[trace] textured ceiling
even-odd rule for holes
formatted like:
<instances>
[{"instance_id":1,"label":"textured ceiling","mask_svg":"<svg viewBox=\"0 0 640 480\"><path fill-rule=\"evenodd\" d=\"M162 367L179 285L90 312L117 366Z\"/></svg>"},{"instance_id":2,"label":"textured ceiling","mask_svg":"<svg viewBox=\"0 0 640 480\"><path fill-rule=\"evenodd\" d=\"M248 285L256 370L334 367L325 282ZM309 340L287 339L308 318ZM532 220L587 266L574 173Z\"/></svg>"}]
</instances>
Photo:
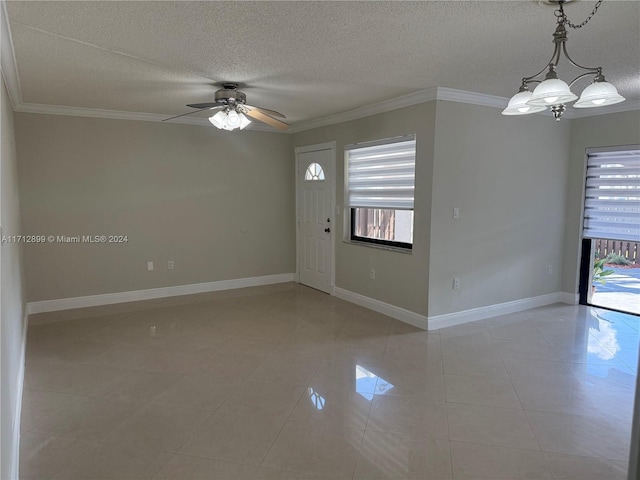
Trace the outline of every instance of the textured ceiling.
<instances>
[{"instance_id":1,"label":"textured ceiling","mask_svg":"<svg viewBox=\"0 0 640 480\"><path fill-rule=\"evenodd\" d=\"M114 2L7 1L7 6L23 102L29 103L175 115L188 111L184 104L211 101L218 82L235 81L244 85L248 103L281 111L294 123L319 118L437 86L508 97L515 93L523 76L535 74L548 61L552 51L551 35L555 27L554 8L534 1L312 2L206 2L170 1ZM568 51L579 64L604 67L605 75L628 99L640 99L640 2L607 0L585 28L569 31ZM576 24L585 19L596 2L583 0L566 6L569 18ZM574 71L562 62L559 68L560 78L571 79Z\"/></svg>"}]
</instances>

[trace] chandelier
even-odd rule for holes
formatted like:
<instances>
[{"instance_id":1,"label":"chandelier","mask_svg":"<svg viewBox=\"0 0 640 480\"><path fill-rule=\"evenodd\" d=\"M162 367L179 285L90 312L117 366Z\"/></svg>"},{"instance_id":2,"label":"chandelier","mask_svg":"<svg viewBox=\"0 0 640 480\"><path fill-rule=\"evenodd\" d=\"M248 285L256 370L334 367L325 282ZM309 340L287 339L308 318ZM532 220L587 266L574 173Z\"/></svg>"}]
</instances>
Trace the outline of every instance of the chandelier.
<instances>
[{"instance_id":1,"label":"chandelier","mask_svg":"<svg viewBox=\"0 0 640 480\"><path fill-rule=\"evenodd\" d=\"M554 51L550 61L539 73L522 79L522 83L518 92L510 99L507 107L501 114L506 115L525 115L544 111L548 106L557 122L566 110L566 104L578 100L572 107L577 108L592 108L621 103L625 98L618 94L616 87L606 81L602 71L602 67L583 67L572 60L567 51L567 26L576 29L585 26L597 11L603 0L598 0L593 10L584 22L577 25L570 22L564 11L563 4L571 0L548 0L552 3L558 3L558 9L554 12L558 26L553 34ZM561 58L562 53L570 64L579 69L585 71L572 80L569 84L558 78L556 70ZM579 98L570 89L578 80L593 75L592 83L583 90ZM538 83L532 93L529 89L529 84ZM543 81L540 76L546 71Z\"/></svg>"}]
</instances>

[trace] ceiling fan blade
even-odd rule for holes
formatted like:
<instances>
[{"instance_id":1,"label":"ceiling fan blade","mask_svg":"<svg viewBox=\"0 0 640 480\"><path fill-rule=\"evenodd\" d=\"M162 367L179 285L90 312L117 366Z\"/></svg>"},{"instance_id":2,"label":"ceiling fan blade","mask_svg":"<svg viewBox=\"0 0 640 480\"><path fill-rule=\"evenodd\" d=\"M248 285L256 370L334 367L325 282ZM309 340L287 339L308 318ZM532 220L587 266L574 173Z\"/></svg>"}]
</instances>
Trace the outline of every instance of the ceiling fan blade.
<instances>
[{"instance_id":1,"label":"ceiling fan blade","mask_svg":"<svg viewBox=\"0 0 640 480\"><path fill-rule=\"evenodd\" d=\"M282 114L273 110L267 109L265 108L248 105L245 104L244 106L250 109L254 109L271 116L283 118L287 118Z\"/></svg>"},{"instance_id":2,"label":"ceiling fan blade","mask_svg":"<svg viewBox=\"0 0 640 480\"><path fill-rule=\"evenodd\" d=\"M162 120L163 122L177 118L190 115L197 113L200 113L204 110L200 109L202 110L196 110L175 116L165 119ZM208 109L208 110L212 110L225 107L223 106L225 105L216 105L216 106L209 108Z\"/></svg>"},{"instance_id":3,"label":"ceiling fan blade","mask_svg":"<svg viewBox=\"0 0 640 480\"><path fill-rule=\"evenodd\" d=\"M247 109L246 115L254 119L267 124L273 127L283 130L287 130L289 127L289 125L283 122L263 113L256 109Z\"/></svg>"},{"instance_id":4,"label":"ceiling fan blade","mask_svg":"<svg viewBox=\"0 0 640 480\"><path fill-rule=\"evenodd\" d=\"M201 109L212 108L220 106L224 106L224 105L218 102L210 102L212 103L208 103L190 104L185 106L192 108Z\"/></svg>"}]
</instances>

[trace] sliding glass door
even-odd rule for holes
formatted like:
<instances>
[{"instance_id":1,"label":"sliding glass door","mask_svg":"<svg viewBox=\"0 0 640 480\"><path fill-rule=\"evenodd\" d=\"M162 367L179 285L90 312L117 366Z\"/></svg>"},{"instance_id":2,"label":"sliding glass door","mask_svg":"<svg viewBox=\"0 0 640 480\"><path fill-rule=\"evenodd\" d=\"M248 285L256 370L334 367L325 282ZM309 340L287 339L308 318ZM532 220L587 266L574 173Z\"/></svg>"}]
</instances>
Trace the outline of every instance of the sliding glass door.
<instances>
[{"instance_id":1,"label":"sliding glass door","mask_svg":"<svg viewBox=\"0 0 640 480\"><path fill-rule=\"evenodd\" d=\"M580 273L580 303L602 307L640 315L640 146L628 146L591 149L587 150L587 162L584 207L582 257Z\"/></svg>"}]
</instances>

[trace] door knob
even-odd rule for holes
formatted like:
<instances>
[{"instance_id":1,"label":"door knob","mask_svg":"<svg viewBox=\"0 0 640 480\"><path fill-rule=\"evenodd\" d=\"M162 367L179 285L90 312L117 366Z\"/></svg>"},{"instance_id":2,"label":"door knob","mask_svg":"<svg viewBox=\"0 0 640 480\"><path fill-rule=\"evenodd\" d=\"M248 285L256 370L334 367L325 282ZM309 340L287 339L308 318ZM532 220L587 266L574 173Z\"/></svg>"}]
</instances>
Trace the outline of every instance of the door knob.
<instances>
[{"instance_id":1,"label":"door knob","mask_svg":"<svg viewBox=\"0 0 640 480\"><path fill-rule=\"evenodd\" d=\"M331 231L329 227L328 227L323 230L327 233L331 233L329 232Z\"/></svg>"}]
</instances>

